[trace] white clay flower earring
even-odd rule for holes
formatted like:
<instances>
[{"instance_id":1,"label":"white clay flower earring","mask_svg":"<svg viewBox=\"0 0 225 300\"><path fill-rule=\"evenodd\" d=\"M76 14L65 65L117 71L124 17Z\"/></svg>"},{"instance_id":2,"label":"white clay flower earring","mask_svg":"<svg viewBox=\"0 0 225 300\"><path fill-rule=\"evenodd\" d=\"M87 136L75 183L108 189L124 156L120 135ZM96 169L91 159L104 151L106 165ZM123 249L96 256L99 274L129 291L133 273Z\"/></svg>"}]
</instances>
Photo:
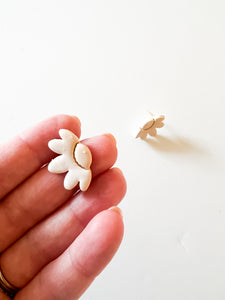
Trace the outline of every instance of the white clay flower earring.
<instances>
[{"instance_id":1,"label":"white clay flower earring","mask_svg":"<svg viewBox=\"0 0 225 300\"><path fill-rule=\"evenodd\" d=\"M55 158L50 162L48 166L48 170L52 173L64 173L68 171L65 177L64 181L64 185L65 189L70 190L74 188L79 182L79 186L81 191L86 191L89 186L91 181L92 175L90 168L92 161L92 156L90 151L88 147L84 144L80 143L78 138L75 134L70 131L66 129L60 129L59 132L61 139L54 139L49 141L48 145L51 150L60 155Z\"/></svg>"}]
</instances>

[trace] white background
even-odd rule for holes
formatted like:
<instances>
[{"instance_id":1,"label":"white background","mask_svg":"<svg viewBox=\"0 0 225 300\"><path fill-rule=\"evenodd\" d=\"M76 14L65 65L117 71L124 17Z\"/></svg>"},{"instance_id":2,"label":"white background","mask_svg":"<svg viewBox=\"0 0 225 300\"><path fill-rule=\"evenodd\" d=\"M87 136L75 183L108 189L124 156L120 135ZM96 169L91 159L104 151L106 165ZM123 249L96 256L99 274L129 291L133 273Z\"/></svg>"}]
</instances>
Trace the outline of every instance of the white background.
<instances>
[{"instance_id":1,"label":"white background","mask_svg":"<svg viewBox=\"0 0 225 300\"><path fill-rule=\"evenodd\" d=\"M225 300L225 133L225 0L123 0L105 1L101 0L59 1L0 1L0 110L1 142L22 129L48 116L58 113L78 114L82 122L82 138L110 131L117 137L119 154L117 166L122 167L128 182L128 192L122 204L126 229L123 243L116 257L85 294L81 300ZM134 139L134 132L147 111L166 114L165 127L160 130L157 138L146 141Z\"/></svg>"}]
</instances>

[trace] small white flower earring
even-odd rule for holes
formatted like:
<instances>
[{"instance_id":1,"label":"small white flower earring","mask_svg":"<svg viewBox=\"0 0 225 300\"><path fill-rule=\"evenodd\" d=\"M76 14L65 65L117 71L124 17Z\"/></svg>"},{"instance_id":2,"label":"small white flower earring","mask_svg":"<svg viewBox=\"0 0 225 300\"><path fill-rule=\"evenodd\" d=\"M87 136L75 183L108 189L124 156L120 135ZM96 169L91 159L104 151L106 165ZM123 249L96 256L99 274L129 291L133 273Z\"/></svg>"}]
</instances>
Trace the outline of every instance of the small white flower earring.
<instances>
[{"instance_id":1,"label":"small white flower earring","mask_svg":"<svg viewBox=\"0 0 225 300\"><path fill-rule=\"evenodd\" d=\"M157 135L157 131L156 128L160 128L164 126L163 119L164 121L165 117L164 115L154 115L150 112L149 111L150 116L143 122L143 126L140 129L136 137L137 138L145 139L149 133L150 136L155 136Z\"/></svg>"},{"instance_id":2,"label":"small white flower earring","mask_svg":"<svg viewBox=\"0 0 225 300\"><path fill-rule=\"evenodd\" d=\"M74 188L79 182L79 186L82 191L86 191L89 186L91 181L92 175L90 168L92 161L92 156L90 151L88 147L80 142L77 136L69 130L65 129L60 129L59 132L61 139L54 139L49 141L48 145L51 150L56 153L61 155L55 158L49 163L48 168L49 172L54 173L63 173L68 172L65 177L64 181L64 185L65 189L70 190Z\"/></svg>"}]
</instances>

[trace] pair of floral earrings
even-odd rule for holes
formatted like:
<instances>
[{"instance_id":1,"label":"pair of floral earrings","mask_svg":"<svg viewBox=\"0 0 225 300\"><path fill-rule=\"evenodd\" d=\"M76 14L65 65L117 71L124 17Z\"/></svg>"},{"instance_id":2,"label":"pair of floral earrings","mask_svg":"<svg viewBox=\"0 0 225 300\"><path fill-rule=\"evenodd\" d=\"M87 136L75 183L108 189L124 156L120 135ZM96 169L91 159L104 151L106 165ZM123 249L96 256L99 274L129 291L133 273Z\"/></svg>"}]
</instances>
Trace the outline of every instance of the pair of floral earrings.
<instances>
[{"instance_id":1,"label":"pair of floral earrings","mask_svg":"<svg viewBox=\"0 0 225 300\"><path fill-rule=\"evenodd\" d=\"M64 179L64 185L65 189L70 190L74 188L79 182L79 186L81 191L86 191L90 185L92 177L92 173L90 168L92 161L92 157L91 152L87 146L79 142L78 137L74 133L69 130L65 129L60 129L59 132L61 139L54 139L49 141L48 145L51 150L56 153L60 155L55 158L49 163L48 168L49 172L58 174L67 172ZM157 128L160 128L164 126L163 120L166 118L162 115L153 115L151 112L150 115L140 128L136 138L146 139L147 135L156 136L157 132Z\"/></svg>"}]
</instances>

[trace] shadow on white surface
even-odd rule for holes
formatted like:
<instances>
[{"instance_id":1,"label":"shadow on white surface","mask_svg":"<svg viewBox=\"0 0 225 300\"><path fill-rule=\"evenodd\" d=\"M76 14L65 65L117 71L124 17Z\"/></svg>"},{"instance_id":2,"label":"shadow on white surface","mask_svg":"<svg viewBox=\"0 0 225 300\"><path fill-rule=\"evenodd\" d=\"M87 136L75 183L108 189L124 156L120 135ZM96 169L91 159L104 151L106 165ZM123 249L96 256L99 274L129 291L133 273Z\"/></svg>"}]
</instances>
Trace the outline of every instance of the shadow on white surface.
<instances>
[{"instance_id":1,"label":"shadow on white surface","mask_svg":"<svg viewBox=\"0 0 225 300\"><path fill-rule=\"evenodd\" d=\"M158 151L176 153L190 153L194 154L203 155L207 154L205 150L198 145L197 145L186 139L182 137L177 136L173 137L170 138L165 136L159 135L158 134L155 138L147 137L144 141L148 143L152 148Z\"/></svg>"}]
</instances>

